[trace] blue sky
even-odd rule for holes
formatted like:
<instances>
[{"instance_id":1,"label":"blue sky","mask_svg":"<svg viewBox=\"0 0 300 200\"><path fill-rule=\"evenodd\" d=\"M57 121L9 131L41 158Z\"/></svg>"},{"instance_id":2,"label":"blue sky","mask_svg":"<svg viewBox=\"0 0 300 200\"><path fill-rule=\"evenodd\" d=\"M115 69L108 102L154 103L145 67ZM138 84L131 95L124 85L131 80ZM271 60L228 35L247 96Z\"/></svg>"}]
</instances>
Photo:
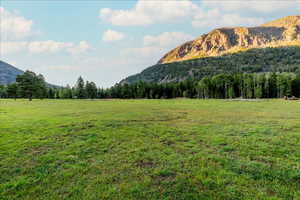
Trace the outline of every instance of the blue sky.
<instances>
[{"instance_id":1,"label":"blue sky","mask_svg":"<svg viewBox=\"0 0 300 200\"><path fill-rule=\"evenodd\" d=\"M0 59L12 64L24 70L28 69L43 74L48 82L61 85L74 84L80 74L87 80L96 82L100 87L108 87L128 76L139 72L147 67L156 63L163 54L186 41L193 39L214 28L226 26L254 26L283 16L300 14L300 1L294 0L281 1L277 0L244 1L232 0L193 0L167 0L163 1L157 0L88 1L80 0L73 1L69 0L50 1L42 0L25 1L2 0L0 5L1 25L1 44Z\"/></svg>"}]
</instances>

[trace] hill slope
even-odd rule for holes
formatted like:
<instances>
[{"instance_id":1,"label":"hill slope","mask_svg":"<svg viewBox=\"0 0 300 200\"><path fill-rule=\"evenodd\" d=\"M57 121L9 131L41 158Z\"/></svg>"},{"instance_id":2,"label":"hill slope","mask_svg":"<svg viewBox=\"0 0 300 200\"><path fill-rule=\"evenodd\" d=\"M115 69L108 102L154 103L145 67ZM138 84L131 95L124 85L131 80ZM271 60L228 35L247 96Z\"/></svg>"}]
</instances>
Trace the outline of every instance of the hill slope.
<instances>
[{"instance_id":1,"label":"hill slope","mask_svg":"<svg viewBox=\"0 0 300 200\"><path fill-rule=\"evenodd\" d=\"M16 78L17 75L25 73L21 70L20 70L13 66L7 63L0 60L0 85L5 85L10 84L14 82L15 82Z\"/></svg>"},{"instance_id":2,"label":"hill slope","mask_svg":"<svg viewBox=\"0 0 300 200\"><path fill-rule=\"evenodd\" d=\"M269 48L255 49L251 49L247 51L220 56L203 58L178 62L163 64L158 64L148 68L138 74L129 77L121 81L121 83L134 83L139 81L163 83L170 82L178 82L190 78L199 79L199 80L205 76L229 72L266 72L279 71L294 72L300 65L300 47L296 46L292 47Z\"/></svg>"},{"instance_id":3,"label":"hill slope","mask_svg":"<svg viewBox=\"0 0 300 200\"><path fill-rule=\"evenodd\" d=\"M7 63L0 60L0 85L7 85L15 82L16 80L16 76L24 73L25 72ZM47 86L47 87L56 88L60 88L61 86L54 85L46 82Z\"/></svg>"},{"instance_id":4,"label":"hill slope","mask_svg":"<svg viewBox=\"0 0 300 200\"><path fill-rule=\"evenodd\" d=\"M250 49L253 48L274 47L278 47L294 45L300 45L300 14L295 16L289 16L267 23L258 27L253 27L249 28L245 27L223 28L216 29L207 34L205 34L194 40L186 43L172 50L160 59L158 63L161 64L206 57L223 55L227 53L232 53Z\"/></svg>"}]
</instances>

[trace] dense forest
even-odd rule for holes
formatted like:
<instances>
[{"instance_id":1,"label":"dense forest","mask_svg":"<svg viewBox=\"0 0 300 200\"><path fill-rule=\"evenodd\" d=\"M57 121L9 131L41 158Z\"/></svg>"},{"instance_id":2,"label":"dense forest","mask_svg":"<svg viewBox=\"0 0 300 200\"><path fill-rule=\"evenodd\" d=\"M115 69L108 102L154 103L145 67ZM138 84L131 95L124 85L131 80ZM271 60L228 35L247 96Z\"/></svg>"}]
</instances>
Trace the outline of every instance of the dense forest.
<instances>
[{"instance_id":1,"label":"dense forest","mask_svg":"<svg viewBox=\"0 0 300 200\"><path fill-rule=\"evenodd\" d=\"M158 64L148 68L136 75L131 76L123 80L121 83L128 83L130 84L140 82L138 81L149 82L163 83L170 82L179 82L191 78L196 80L200 80L206 76L211 76L224 73L251 73L274 72L295 72L300 65L300 47L295 46L294 47L266 48L253 49L232 54L229 54L217 57L210 57L165 64Z\"/></svg>"},{"instance_id":2,"label":"dense forest","mask_svg":"<svg viewBox=\"0 0 300 200\"><path fill-rule=\"evenodd\" d=\"M157 83L139 82L131 84L118 84L108 89L98 88L94 82L84 81L82 77L79 77L74 87L69 86L60 88L48 87L42 75L37 75L33 72L27 71L22 75L18 75L15 83L5 86L0 86L0 98L27 98L31 101L33 98L66 99L92 99L115 98L142 98L155 99L184 97L191 98L218 98L222 99L231 98L278 98L294 96L300 98L300 68L296 73L284 72L250 73L223 73L211 76L206 76L200 80L192 79L188 79L180 82L170 83Z\"/></svg>"}]
</instances>

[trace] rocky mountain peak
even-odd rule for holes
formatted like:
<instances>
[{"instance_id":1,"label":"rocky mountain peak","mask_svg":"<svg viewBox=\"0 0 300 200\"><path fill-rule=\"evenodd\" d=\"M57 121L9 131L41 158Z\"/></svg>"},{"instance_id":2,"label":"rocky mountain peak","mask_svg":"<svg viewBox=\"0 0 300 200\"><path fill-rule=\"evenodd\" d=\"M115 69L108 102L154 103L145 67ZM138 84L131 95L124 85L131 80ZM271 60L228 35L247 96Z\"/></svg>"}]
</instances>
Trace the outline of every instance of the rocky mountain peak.
<instances>
[{"instance_id":1,"label":"rocky mountain peak","mask_svg":"<svg viewBox=\"0 0 300 200\"><path fill-rule=\"evenodd\" d=\"M300 45L300 14L295 16L289 16L264 24L258 27L246 27L224 28L215 29L207 34L205 34L194 40L186 43L172 50L159 60L160 64L192 59L197 58L214 56L218 56L229 53L233 53L254 48L274 47L294 45Z\"/></svg>"}]
</instances>

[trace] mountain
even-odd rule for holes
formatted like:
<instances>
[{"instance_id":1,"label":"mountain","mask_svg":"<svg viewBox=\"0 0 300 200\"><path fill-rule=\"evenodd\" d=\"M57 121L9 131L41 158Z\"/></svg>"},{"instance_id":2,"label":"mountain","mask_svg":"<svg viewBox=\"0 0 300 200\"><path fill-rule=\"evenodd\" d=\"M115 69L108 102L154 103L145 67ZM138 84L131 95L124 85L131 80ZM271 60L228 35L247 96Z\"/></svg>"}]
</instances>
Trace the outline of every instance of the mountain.
<instances>
[{"instance_id":1,"label":"mountain","mask_svg":"<svg viewBox=\"0 0 300 200\"><path fill-rule=\"evenodd\" d=\"M5 85L13 83L16 81L16 76L24 73L25 72L7 63L0 60L0 85ZM46 82L47 87L56 88L61 88L61 86L54 85Z\"/></svg>"},{"instance_id":2,"label":"mountain","mask_svg":"<svg viewBox=\"0 0 300 200\"><path fill-rule=\"evenodd\" d=\"M192 41L187 42L172 50L160 59L158 63L161 64L174 62L198 58L216 56L247 50L252 48L277 47L295 45L300 45L300 14L295 16L290 16L286 17L261 25L262 26L247 28L249 27L222 28L216 29Z\"/></svg>"},{"instance_id":3,"label":"mountain","mask_svg":"<svg viewBox=\"0 0 300 200\"><path fill-rule=\"evenodd\" d=\"M178 82L189 78L200 79L206 76L229 72L272 72L280 71L293 72L300 67L300 15L295 15L282 18L262 25L258 27L247 28L243 27L231 28L224 28L216 29L209 33L201 36L195 40L186 43L174 49L165 55L157 64L146 69L140 73L129 77L121 81L120 84L129 83L134 83L140 81L164 83L169 82Z\"/></svg>"},{"instance_id":4,"label":"mountain","mask_svg":"<svg viewBox=\"0 0 300 200\"><path fill-rule=\"evenodd\" d=\"M18 69L15 67L7 63L0 60L0 85L5 85L10 84L16 81L16 76L25 73L22 70Z\"/></svg>"}]
</instances>

